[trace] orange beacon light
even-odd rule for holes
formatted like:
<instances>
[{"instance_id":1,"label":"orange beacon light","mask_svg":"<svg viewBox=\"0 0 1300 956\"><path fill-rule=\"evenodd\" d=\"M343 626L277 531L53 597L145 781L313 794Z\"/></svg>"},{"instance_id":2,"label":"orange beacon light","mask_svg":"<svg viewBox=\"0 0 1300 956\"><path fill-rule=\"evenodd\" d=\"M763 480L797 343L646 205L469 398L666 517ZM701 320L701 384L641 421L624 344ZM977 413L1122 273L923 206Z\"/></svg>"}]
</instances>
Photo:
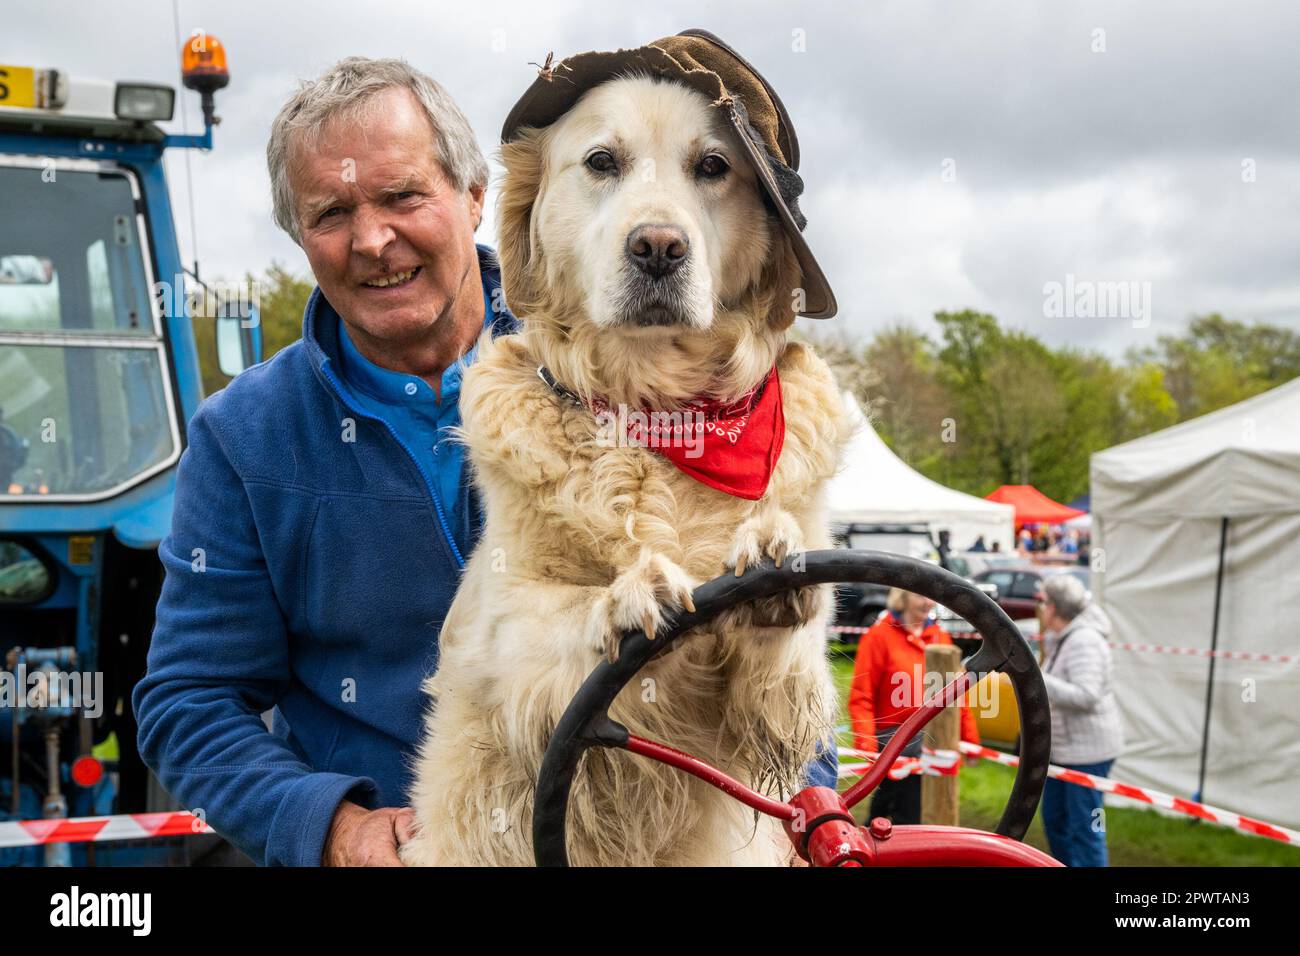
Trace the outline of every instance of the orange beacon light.
<instances>
[{"instance_id":1,"label":"orange beacon light","mask_svg":"<svg viewBox=\"0 0 1300 956\"><path fill-rule=\"evenodd\" d=\"M230 82L225 47L218 38L200 30L195 30L184 45L181 52L182 80L184 87L200 92L205 124L210 126L220 121L213 116L214 104L213 95L216 90L224 88Z\"/></svg>"}]
</instances>

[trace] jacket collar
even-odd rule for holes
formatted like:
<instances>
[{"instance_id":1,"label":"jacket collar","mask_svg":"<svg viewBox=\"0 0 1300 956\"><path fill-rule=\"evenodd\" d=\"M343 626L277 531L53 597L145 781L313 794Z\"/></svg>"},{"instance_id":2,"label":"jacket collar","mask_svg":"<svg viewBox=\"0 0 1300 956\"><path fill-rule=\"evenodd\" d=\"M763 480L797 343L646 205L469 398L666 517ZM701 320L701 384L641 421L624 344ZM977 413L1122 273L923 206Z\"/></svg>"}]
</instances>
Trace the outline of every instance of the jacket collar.
<instances>
[{"instance_id":1,"label":"jacket collar","mask_svg":"<svg viewBox=\"0 0 1300 956\"><path fill-rule=\"evenodd\" d=\"M932 642L934 637L932 630L937 622L932 618L927 619L919 635L914 634L907 628L903 622L901 614L892 610L887 612L889 621L909 642L927 645Z\"/></svg>"},{"instance_id":2,"label":"jacket collar","mask_svg":"<svg viewBox=\"0 0 1300 956\"><path fill-rule=\"evenodd\" d=\"M302 338L305 350L319 376L327 364L338 366L342 347L339 338L339 316L317 286L313 290L304 311ZM475 244L485 290L497 314L488 325L494 338L500 335L519 332L520 324L507 305L501 288L500 265L495 251L488 246Z\"/></svg>"},{"instance_id":3,"label":"jacket collar","mask_svg":"<svg viewBox=\"0 0 1300 956\"><path fill-rule=\"evenodd\" d=\"M1088 623L1082 612L1068 622L1065 627L1058 631L1049 631L1042 634L1045 653L1050 653L1069 635L1088 627Z\"/></svg>"}]
</instances>

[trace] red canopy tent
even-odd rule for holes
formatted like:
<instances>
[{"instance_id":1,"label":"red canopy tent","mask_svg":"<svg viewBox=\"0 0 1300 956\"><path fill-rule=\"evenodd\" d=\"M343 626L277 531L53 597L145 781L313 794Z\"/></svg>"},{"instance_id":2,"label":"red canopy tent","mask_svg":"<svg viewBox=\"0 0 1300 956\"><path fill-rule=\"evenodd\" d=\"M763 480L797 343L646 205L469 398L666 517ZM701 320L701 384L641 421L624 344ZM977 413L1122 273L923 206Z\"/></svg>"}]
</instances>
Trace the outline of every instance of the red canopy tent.
<instances>
[{"instance_id":1,"label":"red canopy tent","mask_svg":"<svg viewBox=\"0 0 1300 956\"><path fill-rule=\"evenodd\" d=\"M1083 511L1061 504L1049 498L1031 485L1004 485L986 496L987 500L1013 505L1015 512L1015 521L1017 526L1036 523L1059 524L1087 513Z\"/></svg>"}]
</instances>

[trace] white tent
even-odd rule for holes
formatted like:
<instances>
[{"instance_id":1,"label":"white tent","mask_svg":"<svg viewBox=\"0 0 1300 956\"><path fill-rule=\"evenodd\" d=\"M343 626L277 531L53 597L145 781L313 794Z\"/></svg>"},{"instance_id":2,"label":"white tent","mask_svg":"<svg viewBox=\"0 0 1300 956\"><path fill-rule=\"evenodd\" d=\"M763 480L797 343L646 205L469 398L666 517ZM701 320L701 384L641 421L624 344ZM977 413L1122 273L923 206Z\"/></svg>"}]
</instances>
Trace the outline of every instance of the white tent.
<instances>
[{"instance_id":1,"label":"white tent","mask_svg":"<svg viewBox=\"0 0 1300 956\"><path fill-rule=\"evenodd\" d=\"M1117 695L1125 721L1126 749L1114 772L1116 777L1289 826L1300 826L1300 383L1300 379L1238 404L1091 456L1094 567L1093 590L1115 625L1113 641L1197 649L1197 656L1118 649L1113 654Z\"/></svg>"},{"instance_id":2,"label":"white tent","mask_svg":"<svg viewBox=\"0 0 1300 956\"><path fill-rule=\"evenodd\" d=\"M841 470L831 481L828 497L831 521L843 523L899 524L927 522L935 536L942 530L948 529L953 550L967 550L981 534L990 549L996 540L1004 552L1014 549L1014 508L1009 505L992 502L954 490L935 482L915 471L894 454L877 434L851 393L844 391L843 398L846 411L855 428L846 451Z\"/></svg>"}]
</instances>

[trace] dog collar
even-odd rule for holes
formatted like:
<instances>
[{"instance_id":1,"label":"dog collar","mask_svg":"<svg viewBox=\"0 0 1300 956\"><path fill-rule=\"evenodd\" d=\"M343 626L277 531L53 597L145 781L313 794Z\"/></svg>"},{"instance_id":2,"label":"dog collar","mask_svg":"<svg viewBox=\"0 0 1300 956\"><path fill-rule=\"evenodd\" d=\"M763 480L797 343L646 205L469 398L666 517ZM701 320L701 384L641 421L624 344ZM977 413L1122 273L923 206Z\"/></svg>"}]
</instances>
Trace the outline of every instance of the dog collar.
<instances>
[{"instance_id":1,"label":"dog collar","mask_svg":"<svg viewBox=\"0 0 1300 956\"><path fill-rule=\"evenodd\" d=\"M751 410L754 404L761 400L770 380L774 378L774 368L767 377L747 393L730 403L724 403L704 397L699 397L686 401L684 410L704 413L707 421L725 417L735 417ZM540 365L536 368L538 376L555 395L578 407L585 407L597 413L608 410L608 401L598 397L590 403L584 402L578 394L561 384L547 367Z\"/></svg>"},{"instance_id":2,"label":"dog collar","mask_svg":"<svg viewBox=\"0 0 1300 956\"><path fill-rule=\"evenodd\" d=\"M579 407L585 407L585 404L578 395L562 385L556 380L551 372L543 365L538 365L537 370L538 377L558 396Z\"/></svg>"}]
</instances>

